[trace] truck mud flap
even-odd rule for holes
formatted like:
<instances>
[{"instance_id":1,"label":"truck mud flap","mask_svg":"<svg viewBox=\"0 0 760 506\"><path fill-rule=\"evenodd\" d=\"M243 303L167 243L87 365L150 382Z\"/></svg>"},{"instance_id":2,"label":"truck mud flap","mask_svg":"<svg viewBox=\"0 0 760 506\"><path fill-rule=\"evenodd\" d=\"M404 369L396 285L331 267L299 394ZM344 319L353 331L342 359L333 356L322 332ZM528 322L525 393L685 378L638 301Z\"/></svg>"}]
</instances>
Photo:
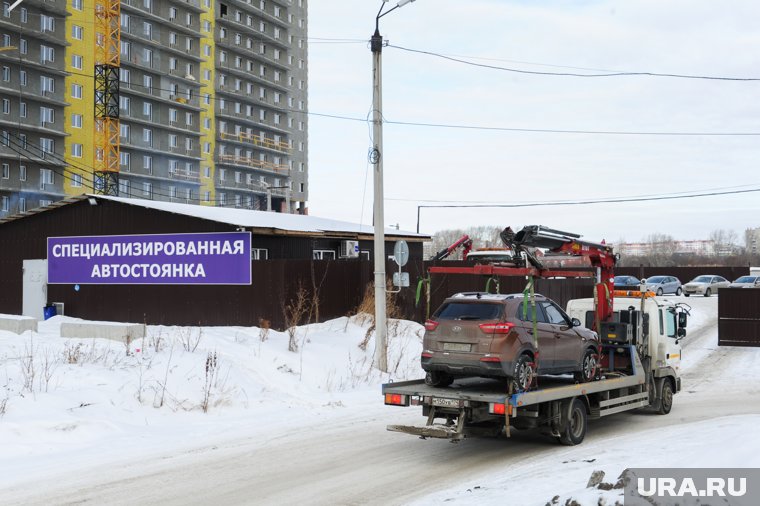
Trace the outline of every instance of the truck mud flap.
<instances>
[{"instance_id":1,"label":"truck mud flap","mask_svg":"<svg viewBox=\"0 0 760 506\"><path fill-rule=\"evenodd\" d=\"M437 424L433 425L421 426L387 425L387 431L399 432L418 436L422 438L429 438L449 439L453 441L463 440L465 436L461 429L456 426Z\"/></svg>"}]
</instances>

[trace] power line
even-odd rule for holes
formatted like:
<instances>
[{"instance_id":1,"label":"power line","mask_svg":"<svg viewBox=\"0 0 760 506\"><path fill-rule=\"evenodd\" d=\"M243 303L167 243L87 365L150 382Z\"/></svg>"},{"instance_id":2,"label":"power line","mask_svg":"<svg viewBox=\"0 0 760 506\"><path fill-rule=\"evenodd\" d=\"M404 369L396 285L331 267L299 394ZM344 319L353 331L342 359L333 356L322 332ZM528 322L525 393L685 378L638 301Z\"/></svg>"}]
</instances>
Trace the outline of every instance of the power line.
<instances>
[{"instance_id":1,"label":"power line","mask_svg":"<svg viewBox=\"0 0 760 506\"><path fill-rule=\"evenodd\" d=\"M690 198L714 196L737 194L760 192L760 188L754 188L752 189L698 193L686 195L665 195L652 197L632 198L594 199L559 202L554 201L529 203L499 204L491 204L443 205L417 206L420 207L428 207L453 208L457 207L510 208L537 207L575 205L583 205L605 203L648 202L647 201L673 200Z\"/></svg>"},{"instance_id":2,"label":"power line","mask_svg":"<svg viewBox=\"0 0 760 506\"><path fill-rule=\"evenodd\" d=\"M541 75L550 76L583 77L591 78L596 77L642 76L655 77L664 77L688 79L710 80L723 81L760 81L760 78L747 78L716 76L694 75L670 73L642 72L610 72L590 74L534 71L477 63L431 51L419 50L388 44L387 47L413 53L422 54L456 62L472 66L523 74Z\"/></svg>"},{"instance_id":3,"label":"power line","mask_svg":"<svg viewBox=\"0 0 760 506\"><path fill-rule=\"evenodd\" d=\"M586 135L650 136L737 137L750 136L760 136L760 132L704 132L632 131L600 130L532 128L512 127L497 127L474 125L453 124L386 120L384 118L384 123L393 125L470 130L515 132L528 133L540 133ZM367 118L353 117L337 114L311 112L265 104L285 112L304 115L359 122L372 122ZM145 89L175 93L174 89L149 86L138 83L129 83L129 89L136 87ZM207 95L209 100L227 100L211 94L199 94L205 99ZM69 72L73 74L94 79L94 75L80 72Z\"/></svg>"},{"instance_id":4,"label":"power line","mask_svg":"<svg viewBox=\"0 0 760 506\"><path fill-rule=\"evenodd\" d=\"M654 198L674 196L688 196L694 193L714 192L760 186L760 183L737 185L698 190L692 190L677 192L610 197L590 198L601 203L602 202L611 201L615 199L640 199L652 197ZM456 204L471 204L489 206L494 205L507 204L504 202L484 201L447 200L433 199L387 198L384 200L404 202L427 203ZM524 204L529 205L541 203L546 205L553 204L561 205L573 203L577 201L567 199L565 200L537 201L511 202L511 204Z\"/></svg>"},{"instance_id":5,"label":"power line","mask_svg":"<svg viewBox=\"0 0 760 506\"><path fill-rule=\"evenodd\" d=\"M502 204L470 204L456 205L452 204L432 205L417 205L417 233L419 233L420 221L420 211L424 208L517 208L540 207L567 206L587 205L608 203L642 202L668 200L677 200L681 199L727 195L760 192L760 188L749 189L718 192L708 192L685 195L678 195L636 198L592 199L562 202L546 202L524 203Z\"/></svg>"}]
</instances>

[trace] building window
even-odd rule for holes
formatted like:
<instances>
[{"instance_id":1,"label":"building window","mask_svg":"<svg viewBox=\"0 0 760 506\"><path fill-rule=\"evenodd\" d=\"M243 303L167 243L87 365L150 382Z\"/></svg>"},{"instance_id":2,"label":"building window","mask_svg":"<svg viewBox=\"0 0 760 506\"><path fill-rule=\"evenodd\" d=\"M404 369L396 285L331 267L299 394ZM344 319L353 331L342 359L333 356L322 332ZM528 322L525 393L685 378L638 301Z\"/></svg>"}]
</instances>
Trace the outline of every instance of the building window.
<instances>
[{"instance_id":1,"label":"building window","mask_svg":"<svg viewBox=\"0 0 760 506\"><path fill-rule=\"evenodd\" d=\"M2 166L2 179L9 179L10 175L10 165L7 163L3 163Z\"/></svg>"},{"instance_id":2,"label":"building window","mask_svg":"<svg viewBox=\"0 0 760 506\"><path fill-rule=\"evenodd\" d=\"M80 114L72 114L71 121L72 127L75 128L82 128L82 115Z\"/></svg>"},{"instance_id":3,"label":"building window","mask_svg":"<svg viewBox=\"0 0 760 506\"><path fill-rule=\"evenodd\" d=\"M22 181L26 181L27 177L27 167L24 165L20 165L19 168L19 180Z\"/></svg>"},{"instance_id":4,"label":"building window","mask_svg":"<svg viewBox=\"0 0 760 506\"><path fill-rule=\"evenodd\" d=\"M77 158L81 158L82 156L82 150L83 148L82 144L77 143L73 143L75 144L72 144L72 156Z\"/></svg>"},{"instance_id":5,"label":"building window","mask_svg":"<svg viewBox=\"0 0 760 506\"><path fill-rule=\"evenodd\" d=\"M143 140L148 146L152 147L152 130L144 127L143 132Z\"/></svg>"},{"instance_id":6,"label":"building window","mask_svg":"<svg viewBox=\"0 0 760 506\"><path fill-rule=\"evenodd\" d=\"M9 199L7 196L3 196L0 200L0 211L7 212L9 209Z\"/></svg>"},{"instance_id":7,"label":"building window","mask_svg":"<svg viewBox=\"0 0 760 506\"><path fill-rule=\"evenodd\" d=\"M72 8L76 10L81 11L83 10L83 0L72 0Z\"/></svg>"},{"instance_id":8,"label":"building window","mask_svg":"<svg viewBox=\"0 0 760 506\"><path fill-rule=\"evenodd\" d=\"M313 259L318 260L333 260L336 258L336 254L334 250L313 250Z\"/></svg>"},{"instance_id":9,"label":"building window","mask_svg":"<svg viewBox=\"0 0 760 506\"><path fill-rule=\"evenodd\" d=\"M26 199L24 198L19 198L19 205L18 203L19 211L20 213L26 212Z\"/></svg>"},{"instance_id":10,"label":"building window","mask_svg":"<svg viewBox=\"0 0 760 506\"><path fill-rule=\"evenodd\" d=\"M10 100L8 99L3 99L2 102L2 110L3 114L10 114L11 107L10 104Z\"/></svg>"},{"instance_id":11,"label":"building window","mask_svg":"<svg viewBox=\"0 0 760 506\"><path fill-rule=\"evenodd\" d=\"M143 192L144 196L151 197L152 197L152 184L149 182L144 182L143 185Z\"/></svg>"},{"instance_id":12,"label":"building window","mask_svg":"<svg viewBox=\"0 0 760 506\"><path fill-rule=\"evenodd\" d=\"M21 70L19 74L20 78L20 82L21 86L27 86L27 73L25 70Z\"/></svg>"},{"instance_id":13,"label":"building window","mask_svg":"<svg viewBox=\"0 0 760 506\"><path fill-rule=\"evenodd\" d=\"M44 14L40 14L40 31L45 32L55 32L55 19L51 16L46 15Z\"/></svg>"},{"instance_id":14,"label":"building window","mask_svg":"<svg viewBox=\"0 0 760 506\"><path fill-rule=\"evenodd\" d=\"M40 63L44 64L50 62L55 62L55 53L54 48L42 45L40 47Z\"/></svg>"},{"instance_id":15,"label":"building window","mask_svg":"<svg viewBox=\"0 0 760 506\"><path fill-rule=\"evenodd\" d=\"M121 123L120 126L120 137L124 139L128 142L129 142L130 134L130 125L128 124Z\"/></svg>"},{"instance_id":16,"label":"building window","mask_svg":"<svg viewBox=\"0 0 760 506\"><path fill-rule=\"evenodd\" d=\"M143 169L144 169L149 173L147 174L152 174L152 158L153 157L145 155L147 156L143 156Z\"/></svg>"},{"instance_id":17,"label":"building window","mask_svg":"<svg viewBox=\"0 0 760 506\"><path fill-rule=\"evenodd\" d=\"M53 171L49 169L40 169L40 179L42 189L47 185L54 185L54 180Z\"/></svg>"},{"instance_id":18,"label":"building window","mask_svg":"<svg viewBox=\"0 0 760 506\"><path fill-rule=\"evenodd\" d=\"M4 66L2 70L2 80L6 82L10 81L11 71L10 67L6 66Z\"/></svg>"},{"instance_id":19,"label":"building window","mask_svg":"<svg viewBox=\"0 0 760 506\"><path fill-rule=\"evenodd\" d=\"M130 159L130 152L120 151L120 165L126 168L124 169L128 171L129 171Z\"/></svg>"},{"instance_id":20,"label":"building window","mask_svg":"<svg viewBox=\"0 0 760 506\"><path fill-rule=\"evenodd\" d=\"M72 83L71 94L72 98L79 99L83 98L82 97L82 92L83 88L81 85L74 83L73 85Z\"/></svg>"},{"instance_id":21,"label":"building window","mask_svg":"<svg viewBox=\"0 0 760 506\"><path fill-rule=\"evenodd\" d=\"M83 57L80 55L73 54L75 55L72 55L72 67L76 69L81 70L83 67Z\"/></svg>"},{"instance_id":22,"label":"building window","mask_svg":"<svg viewBox=\"0 0 760 506\"><path fill-rule=\"evenodd\" d=\"M72 179L71 186L74 187L78 188L82 186L82 175L80 174L75 173L73 174L72 175Z\"/></svg>"},{"instance_id":23,"label":"building window","mask_svg":"<svg viewBox=\"0 0 760 506\"><path fill-rule=\"evenodd\" d=\"M28 11L26 8L22 7L20 10L20 17L21 23L27 23L28 21Z\"/></svg>"},{"instance_id":24,"label":"building window","mask_svg":"<svg viewBox=\"0 0 760 506\"><path fill-rule=\"evenodd\" d=\"M83 27L76 25L72 25L72 38L76 40L82 40L83 38Z\"/></svg>"},{"instance_id":25,"label":"building window","mask_svg":"<svg viewBox=\"0 0 760 506\"><path fill-rule=\"evenodd\" d=\"M50 124L54 124L54 109L47 107L40 107L40 126L45 126Z\"/></svg>"},{"instance_id":26,"label":"building window","mask_svg":"<svg viewBox=\"0 0 760 506\"><path fill-rule=\"evenodd\" d=\"M119 182L119 194L129 196L130 190L130 181L125 179L120 179Z\"/></svg>"}]
</instances>

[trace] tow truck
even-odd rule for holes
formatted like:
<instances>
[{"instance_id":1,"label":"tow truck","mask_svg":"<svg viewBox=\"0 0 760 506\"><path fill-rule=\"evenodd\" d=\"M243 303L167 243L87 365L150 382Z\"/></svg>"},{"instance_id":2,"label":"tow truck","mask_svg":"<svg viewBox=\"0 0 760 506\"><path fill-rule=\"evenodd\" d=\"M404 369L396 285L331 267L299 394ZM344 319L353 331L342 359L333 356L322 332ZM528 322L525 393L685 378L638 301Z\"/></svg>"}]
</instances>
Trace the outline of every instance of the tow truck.
<instances>
[{"instance_id":1,"label":"tow truck","mask_svg":"<svg viewBox=\"0 0 760 506\"><path fill-rule=\"evenodd\" d=\"M387 430L429 438L440 438L458 442L470 436L511 436L512 429L541 429L564 445L579 445L585 437L588 420L647 407L660 414L669 414L673 404L673 395L682 389L679 375L681 351L680 341L686 334L688 306L660 297L642 287L639 291L615 291L612 279L614 266L618 258L610 245L579 240L580 235L539 226L528 226L515 233L508 226L501 234L502 240L513 255L510 260L464 267L435 266L430 268L430 275L438 273L496 276L525 276L527 280L525 296L534 299L533 278L561 278L592 277L595 281L593 298L570 300L567 306L569 316L577 318L599 334L601 342L601 375L599 380L586 383L576 383L571 376L535 376L532 386L525 391L512 391L513 383L483 378L463 378L446 387L426 386L424 379L384 384L382 390L385 404L395 406L420 406L427 421L423 426L389 425Z\"/></svg>"}]
</instances>

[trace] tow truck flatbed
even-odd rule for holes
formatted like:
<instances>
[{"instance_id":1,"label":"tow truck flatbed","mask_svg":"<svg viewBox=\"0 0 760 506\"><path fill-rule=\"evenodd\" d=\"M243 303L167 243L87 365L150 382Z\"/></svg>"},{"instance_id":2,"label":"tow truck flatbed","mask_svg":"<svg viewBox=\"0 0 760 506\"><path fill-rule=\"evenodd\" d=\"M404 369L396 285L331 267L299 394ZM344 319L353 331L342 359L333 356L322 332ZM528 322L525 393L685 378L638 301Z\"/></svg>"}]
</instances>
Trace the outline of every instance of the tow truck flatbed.
<instances>
[{"instance_id":1,"label":"tow truck flatbed","mask_svg":"<svg viewBox=\"0 0 760 506\"><path fill-rule=\"evenodd\" d=\"M591 419L648 406L650 402L647 377L633 346L627 346L626 354L630 356L633 369L627 374L608 371L603 379L585 383L576 383L571 376L539 376L535 390L509 394L507 383L496 379L474 378L459 379L447 387L434 387L425 384L424 380L417 380L384 384L381 389L387 404L400 406L421 405L429 422L424 426L388 425L387 430L424 437L441 438L458 441L472 434L483 433L483 425L495 418L500 420L499 431L510 435L510 425L520 428L531 426L533 421L538 422L556 421L556 434L559 438L576 400L580 400ZM433 422L437 418L444 418L448 421L442 424Z\"/></svg>"}]
</instances>

